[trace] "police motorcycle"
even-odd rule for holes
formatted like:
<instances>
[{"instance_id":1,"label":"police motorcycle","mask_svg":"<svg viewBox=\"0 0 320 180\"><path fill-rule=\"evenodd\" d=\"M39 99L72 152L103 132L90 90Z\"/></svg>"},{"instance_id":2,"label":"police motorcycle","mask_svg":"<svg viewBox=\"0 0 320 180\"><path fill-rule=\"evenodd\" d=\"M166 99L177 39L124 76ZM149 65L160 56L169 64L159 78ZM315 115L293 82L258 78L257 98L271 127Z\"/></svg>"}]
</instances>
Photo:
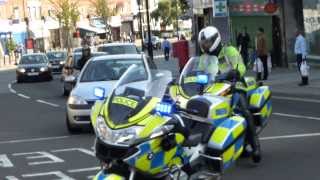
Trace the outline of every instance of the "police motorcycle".
<instances>
[{"instance_id":1,"label":"police motorcycle","mask_svg":"<svg viewBox=\"0 0 320 180\"><path fill-rule=\"evenodd\" d=\"M268 120L272 113L271 92L270 87L265 86L261 83L257 83L254 77L245 77L238 80L232 80L234 81L227 80L227 74L220 73L218 76L219 71L218 68L218 59L213 56L207 56L204 62L200 57L194 57L190 59L184 68L180 76L178 83L172 83L170 89L170 95L174 100L178 101L181 107L186 108L189 101L198 98L198 95L203 94L231 98L231 107L234 113L238 113L236 105L238 100L238 93L235 93L235 91L243 93L247 99L248 107L249 111L252 113L257 130L258 135L262 131L267 124ZM212 74L212 77L215 77L215 80L208 84L204 87L196 82L196 78L195 74L208 73L208 72L198 70L202 68L206 68L210 70L209 74ZM216 115L223 114L224 110L222 109L218 111ZM231 64L228 62L221 62L224 64ZM220 121L224 120L220 117ZM221 61L226 61L226 58ZM227 67L230 69L232 67Z\"/></svg>"},{"instance_id":2,"label":"police motorcycle","mask_svg":"<svg viewBox=\"0 0 320 180\"><path fill-rule=\"evenodd\" d=\"M101 170L93 179L113 180L118 179L170 179L179 172L182 167L188 163L189 158L182 145L186 141L182 131L175 128L184 123L171 116L171 107L161 103L168 84L172 80L170 71L153 71L149 72L132 64L119 80L106 99L105 90L99 87L95 88L94 94L102 100L97 101L92 109L91 120L96 136L95 147L96 157L101 161Z\"/></svg>"}]
</instances>

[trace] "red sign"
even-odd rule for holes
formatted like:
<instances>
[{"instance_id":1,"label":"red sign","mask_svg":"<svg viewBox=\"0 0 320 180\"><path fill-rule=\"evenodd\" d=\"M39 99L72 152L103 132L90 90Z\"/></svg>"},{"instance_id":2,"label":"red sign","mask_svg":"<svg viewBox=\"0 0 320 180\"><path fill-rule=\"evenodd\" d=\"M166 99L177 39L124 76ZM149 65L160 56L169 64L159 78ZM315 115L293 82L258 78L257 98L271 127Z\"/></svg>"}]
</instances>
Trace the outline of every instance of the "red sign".
<instances>
[{"instance_id":1,"label":"red sign","mask_svg":"<svg viewBox=\"0 0 320 180\"><path fill-rule=\"evenodd\" d=\"M264 8L264 11L267 13L271 14L275 13L278 9L278 5L274 3L267 3Z\"/></svg>"},{"instance_id":2,"label":"red sign","mask_svg":"<svg viewBox=\"0 0 320 180\"><path fill-rule=\"evenodd\" d=\"M34 43L33 39L26 39L26 48L29 49L34 49Z\"/></svg>"}]
</instances>

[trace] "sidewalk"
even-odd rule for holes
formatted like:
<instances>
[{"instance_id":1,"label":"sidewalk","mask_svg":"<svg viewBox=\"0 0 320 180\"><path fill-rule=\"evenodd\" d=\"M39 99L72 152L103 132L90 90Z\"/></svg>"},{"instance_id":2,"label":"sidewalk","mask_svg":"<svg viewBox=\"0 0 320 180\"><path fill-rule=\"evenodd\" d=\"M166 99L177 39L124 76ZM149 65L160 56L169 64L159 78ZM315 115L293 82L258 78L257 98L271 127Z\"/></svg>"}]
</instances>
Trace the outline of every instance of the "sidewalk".
<instances>
[{"instance_id":1,"label":"sidewalk","mask_svg":"<svg viewBox=\"0 0 320 180\"><path fill-rule=\"evenodd\" d=\"M294 97L298 95L301 96L318 96L320 99L320 69L316 68L311 68L310 73L309 81L310 85L302 87L298 86L301 80L296 68L274 68L271 73L268 80L263 83L271 87L273 93L280 94L285 94L283 95ZM179 73L178 62L176 59L172 59L169 61L165 61L162 59L155 59L155 63L158 65L158 69L162 69L169 70L173 73L173 78L179 78ZM255 73L249 69L246 76L254 76L255 78Z\"/></svg>"}]
</instances>

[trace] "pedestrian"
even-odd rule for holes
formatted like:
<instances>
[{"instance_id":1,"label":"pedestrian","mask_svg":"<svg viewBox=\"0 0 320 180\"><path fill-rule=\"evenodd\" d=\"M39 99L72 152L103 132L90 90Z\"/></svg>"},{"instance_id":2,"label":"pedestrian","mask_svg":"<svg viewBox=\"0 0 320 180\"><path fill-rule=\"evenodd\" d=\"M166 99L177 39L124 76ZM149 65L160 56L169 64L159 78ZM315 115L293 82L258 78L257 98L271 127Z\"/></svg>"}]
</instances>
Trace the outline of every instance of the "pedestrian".
<instances>
[{"instance_id":1,"label":"pedestrian","mask_svg":"<svg viewBox=\"0 0 320 180\"><path fill-rule=\"evenodd\" d=\"M264 71L263 72L263 80L267 80L268 78L269 73L268 70L268 57L267 42L266 37L264 31L265 30L262 27L258 28L256 43L257 55L258 57L261 61L262 62ZM257 75L257 80L261 80L262 76L262 72L258 72Z\"/></svg>"},{"instance_id":2,"label":"pedestrian","mask_svg":"<svg viewBox=\"0 0 320 180\"><path fill-rule=\"evenodd\" d=\"M80 60L79 60L77 65L79 70L82 70L85 65L87 62L91 57L91 50L89 46L84 46L82 49L82 56Z\"/></svg>"},{"instance_id":3,"label":"pedestrian","mask_svg":"<svg viewBox=\"0 0 320 180\"><path fill-rule=\"evenodd\" d=\"M242 56L244 62L247 67L249 60L249 55L248 50L250 42L250 37L248 33L247 32L247 27L244 27L242 32L237 36L237 47L239 48L240 52L240 53Z\"/></svg>"},{"instance_id":4,"label":"pedestrian","mask_svg":"<svg viewBox=\"0 0 320 180\"><path fill-rule=\"evenodd\" d=\"M303 35L302 31L301 30L297 30L296 33L296 38L295 43L294 52L296 56L296 58L298 70L301 76L301 83L299 83L299 86L303 86L308 85L308 76L303 76L301 72L301 66L303 62L306 62L307 51L306 40Z\"/></svg>"},{"instance_id":5,"label":"pedestrian","mask_svg":"<svg viewBox=\"0 0 320 180\"><path fill-rule=\"evenodd\" d=\"M162 48L164 52L165 60L168 61L169 59L171 47L171 44L167 38L168 37L164 37L164 41L162 43Z\"/></svg>"}]
</instances>

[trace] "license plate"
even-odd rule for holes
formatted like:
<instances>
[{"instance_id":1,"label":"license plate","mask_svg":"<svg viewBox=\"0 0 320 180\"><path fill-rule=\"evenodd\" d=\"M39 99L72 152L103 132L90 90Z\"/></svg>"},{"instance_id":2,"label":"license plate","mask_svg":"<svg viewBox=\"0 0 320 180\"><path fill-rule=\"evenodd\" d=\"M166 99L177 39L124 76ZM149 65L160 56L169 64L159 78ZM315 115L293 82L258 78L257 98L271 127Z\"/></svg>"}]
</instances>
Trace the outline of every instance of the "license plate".
<instances>
[{"instance_id":1,"label":"license plate","mask_svg":"<svg viewBox=\"0 0 320 180\"><path fill-rule=\"evenodd\" d=\"M31 76L36 76L40 74L37 72L31 72L33 73L29 73L26 75Z\"/></svg>"},{"instance_id":2,"label":"license plate","mask_svg":"<svg viewBox=\"0 0 320 180\"><path fill-rule=\"evenodd\" d=\"M57 69L61 67L58 65L53 65L52 67L53 69Z\"/></svg>"}]
</instances>

